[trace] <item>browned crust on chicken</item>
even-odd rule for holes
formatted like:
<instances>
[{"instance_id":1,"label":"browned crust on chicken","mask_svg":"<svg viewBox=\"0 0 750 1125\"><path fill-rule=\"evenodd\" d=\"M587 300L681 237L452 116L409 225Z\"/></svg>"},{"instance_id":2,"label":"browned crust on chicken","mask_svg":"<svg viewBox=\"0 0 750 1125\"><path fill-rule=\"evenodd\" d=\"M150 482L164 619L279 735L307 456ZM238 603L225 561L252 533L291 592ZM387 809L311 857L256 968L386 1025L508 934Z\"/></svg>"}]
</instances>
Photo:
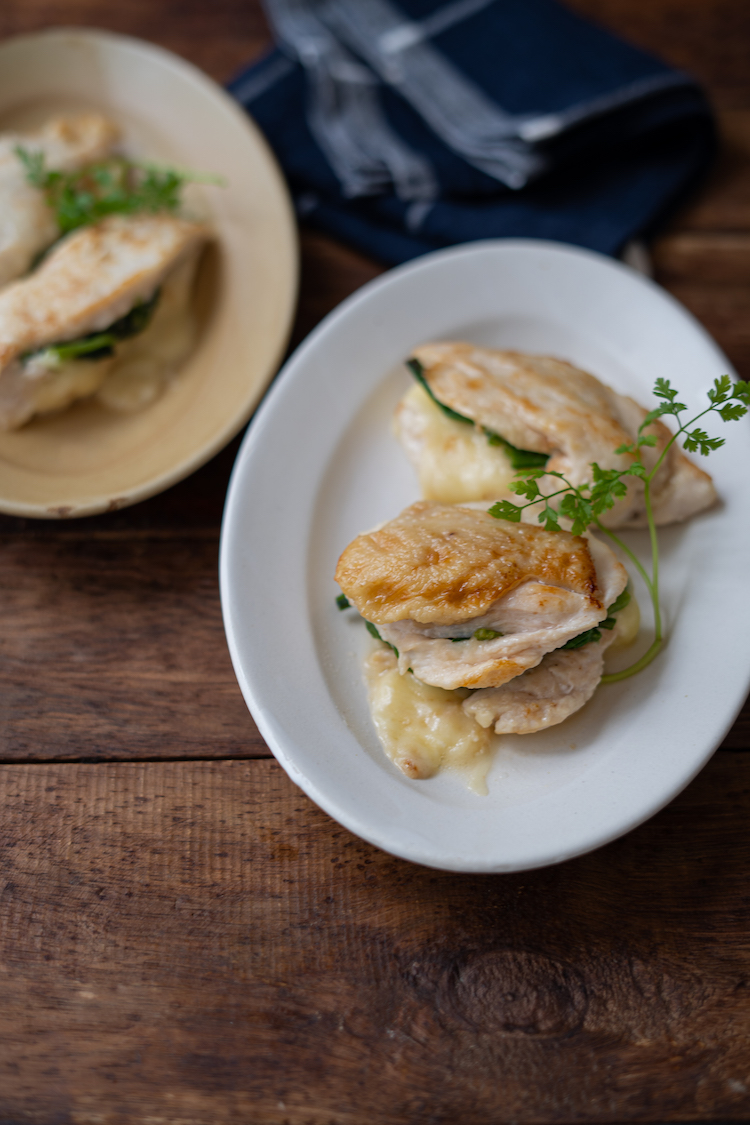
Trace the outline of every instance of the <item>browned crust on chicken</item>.
<instances>
[{"instance_id":1,"label":"browned crust on chicken","mask_svg":"<svg viewBox=\"0 0 750 1125\"><path fill-rule=\"evenodd\" d=\"M511 681L525 673L529 663L513 660L496 659L469 671L462 676L462 687L474 689L487 689Z\"/></svg>"},{"instance_id":2,"label":"browned crust on chicken","mask_svg":"<svg viewBox=\"0 0 750 1125\"><path fill-rule=\"evenodd\" d=\"M423 367L426 380L439 401L478 423L494 430L516 447L551 454L568 445L601 448L609 452L632 439L614 411L613 392L593 376L564 361L555 358L479 347L465 342L446 342L420 346L413 353Z\"/></svg>"},{"instance_id":3,"label":"browned crust on chicken","mask_svg":"<svg viewBox=\"0 0 750 1125\"><path fill-rule=\"evenodd\" d=\"M485 512L423 501L414 504L377 531L360 535L344 550L336 569L336 580L364 617L377 624L407 620L445 625L466 621L484 614L495 601L530 579L566 587L585 597L597 609L603 608L597 596L597 574L586 540L569 533L495 519Z\"/></svg>"}]
</instances>

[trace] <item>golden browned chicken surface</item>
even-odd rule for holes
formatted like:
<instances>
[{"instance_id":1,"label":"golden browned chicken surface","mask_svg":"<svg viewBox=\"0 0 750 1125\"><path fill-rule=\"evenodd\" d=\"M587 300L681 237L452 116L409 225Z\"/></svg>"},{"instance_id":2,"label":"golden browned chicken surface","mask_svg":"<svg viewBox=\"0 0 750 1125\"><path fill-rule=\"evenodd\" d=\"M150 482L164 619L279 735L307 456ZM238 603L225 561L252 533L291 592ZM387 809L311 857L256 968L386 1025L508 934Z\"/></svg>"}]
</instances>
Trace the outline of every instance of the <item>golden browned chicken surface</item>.
<instances>
[{"instance_id":1,"label":"golden browned chicken surface","mask_svg":"<svg viewBox=\"0 0 750 1125\"><path fill-rule=\"evenodd\" d=\"M377 530L359 536L342 552L335 579L366 620L377 623L381 637L399 651L399 672L411 670L422 682L447 689L497 687L540 663L544 655L601 622L627 582L627 575L608 547L594 539L495 519L482 510L424 502L417 503Z\"/></svg>"},{"instance_id":2,"label":"golden browned chicken surface","mask_svg":"<svg viewBox=\"0 0 750 1125\"><path fill-rule=\"evenodd\" d=\"M593 602L598 610L596 571L586 542L582 537L492 518L485 511L419 501L375 531L359 535L340 556L335 579L367 619L379 624L411 618L425 624L450 625L484 614L495 601L531 578L563 586Z\"/></svg>"}]
</instances>

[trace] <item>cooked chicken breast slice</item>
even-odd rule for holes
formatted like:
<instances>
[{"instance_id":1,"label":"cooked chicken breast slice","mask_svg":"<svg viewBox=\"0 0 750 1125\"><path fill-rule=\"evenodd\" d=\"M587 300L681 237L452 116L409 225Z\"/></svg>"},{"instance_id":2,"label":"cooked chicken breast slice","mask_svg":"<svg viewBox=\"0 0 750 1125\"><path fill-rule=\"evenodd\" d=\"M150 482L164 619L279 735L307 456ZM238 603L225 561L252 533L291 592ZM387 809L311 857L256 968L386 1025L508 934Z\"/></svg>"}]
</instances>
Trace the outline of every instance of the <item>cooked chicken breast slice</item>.
<instances>
[{"instance_id":1,"label":"cooked chicken breast slice","mask_svg":"<svg viewBox=\"0 0 750 1125\"><path fill-rule=\"evenodd\" d=\"M635 459L633 454L615 454L614 449L632 442L646 411L630 398L618 394L591 375L559 359L479 347L462 341L422 345L412 353L423 367L425 379L438 400L455 411L494 432L518 448L549 455L548 469L563 473L576 486L590 479L590 463L595 461L603 468L623 469ZM717 498L710 476L691 463L678 446L673 445L654 481L653 495L655 522L662 524L686 518L710 506ZM601 519L609 527L646 526L642 481L631 478L627 494ZM647 468L653 467L670 439L670 431L658 420L647 431L656 437L656 447L644 447L640 453ZM404 445L414 460L417 445L414 421L408 419ZM548 492L558 486L551 477ZM467 424L454 422L457 428Z\"/></svg>"},{"instance_id":2,"label":"cooked chicken breast slice","mask_svg":"<svg viewBox=\"0 0 750 1125\"><path fill-rule=\"evenodd\" d=\"M501 685L539 663L545 654L598 623L627 583L627 575L608 547L596 540L495 519L483 511L420 501L377 530L360 536L343 552L335 574L340 587L366 619L376 623L382 637L399 650L399 672L410 670L424 683L449 689L463 686L477 688ZM485 640L473 636L479 628L500 634Z\"/></svg>"},{"instance_id":3,"label":"cooked chicken breast slice","mask_svg":"<svg viewBox=\"0 0 750 1125\"><path fill-rule=\"evenodd\" d=\"M606 615L606 611L597 611L576 592L529 580L494 603L489 612L460 626L428 627L408 620L378 626L381 636L399 651L399 668L403 672L410 668L424 682L448 689L457 687L486 688L505 683L540 663L544 655L598 624ZM592 537L588 543L599 574L599 597L605 607L612 604L626 584L627 576L609 548ZM491 639L479 639L473 634L480 629L499 634Z\"/></svg>"},{"instance_id":4,"label":"cooked chicken breast slice","mask_svg":"<svg viewBox=\"0 0 750 1125\"><path fill-rule=\"evenodd\" d=\"M42 153L45 158L45 167L50 170L70 171L89 163L100 161L110 154L120 134L116 125L102 115L93 113L56 117L35 134L9 133L0 136L0 287L25 273L38 253L53 243L59 234L57 223L41 191L27 182L26 171L15 150L19 145L31 153Z\"/></svg>"},{"instance_id":5,"label":"cooked chicken breast slice","mask_svg":"<svg viewBox=\"0 0 750 1125\"><path fill-rule=\"evenodd\" d=\"M565 586L586 598L595 599L597 583L595 568L585 541L580 537L496 519L481 510L420 501L377 529L360 535L341 553L335 579L365 618L377 624L412 618L424 624L452 625L483 615L497 599L532 577Z\"/></svg>"},{"instance_id":6,"label":"cooked chicken breast slice","mask_svg":"<svg viewBox=\"0 0 750 1125\"><path fill-rule=\"evenodd\" d=\"M75 339L91 332L102 330L129 311L136 302L148 299L182 255L208 236L205 226L163 212L155 214L114 215L95 225L78 229L61 242L33 275L12 284L0 293L0 369L19 354L57 342Z\"/></svg>"},{"instance_id":7,"label":"cooked chicken breast slice","mask_svg":"<svg viewBox=\"0 0 750 1125\"><path fill-rule=\"evenodd\" d=\"M160 287L160 296L153 316L143 331L118 343L114 355L97 360L83 359L68 361L58 367L46 364L44 350L25 364L16 362L9 365L0 379L0 422L11 428L17 428L34 415L61 411L78 399L95 395L98 402L110 409L122 412L137 411L147 406L161 394L170 378L192 350L195 337L195 326L190 307L191 292L199 251L197 247L167 274Z\"/></svg>"},{"instance_id":8,"label":"cooked chicken breast slice","mask_svg":"<svg viewBox=\"0 0 750 1125\"><path fill-rule=\"evenodd\" d=\"M475 692L462 703L462 710L484 728L493 727L496 734L522 734L533 733L559 723L581 708L594 694L603 673L605 651L613 639L612 634L604 632L600 641L590 643L578 649L554 651L545 655L540 664L504 685Z\"/></svg>"},{"instance_id":9,"label":"cooked chicken breast slice","mask_svg":"<svg viewBox=\"0 0 750 1125\"><path fill-rule=\"evenodd\" d=\"M21 357L50 345L79 338L103 330L130 311L136 303L150 299L163 280L208 237L207 227L163 213L113 216L96 225L77 230L59 244L33 275L11 284L0 294L0 426L6 429L19 427L38 409L51 409L49 405L36 407L35 380L44 380L45 394L49 398L49 368ZM95 385L72 395L77 398L96 389ZM63 364L58 372L62 379L70 365Z\"/></svg>"}]
</instances>

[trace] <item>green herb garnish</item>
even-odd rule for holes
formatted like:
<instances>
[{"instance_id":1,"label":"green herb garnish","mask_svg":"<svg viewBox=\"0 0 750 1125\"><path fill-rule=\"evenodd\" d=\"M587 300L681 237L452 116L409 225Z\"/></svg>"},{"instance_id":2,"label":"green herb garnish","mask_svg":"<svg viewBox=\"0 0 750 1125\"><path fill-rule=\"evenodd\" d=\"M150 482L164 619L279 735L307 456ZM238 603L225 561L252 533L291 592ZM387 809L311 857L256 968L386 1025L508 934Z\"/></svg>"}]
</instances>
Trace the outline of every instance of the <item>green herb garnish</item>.
<instances>
[{"instance_id":1,"label":"green herb garnish","mask_svg":"<svg viewBox=\"0 0 750 1125\"><path fill-rule=\"evenodd\" d=\"M652 507L651 486L671 447L681 436L684 449L706 456L726 443L725 439L711 437L694 423L709 413L715 412L726 422L737 420L746 415L750 406L750 382L740 381L733 384L728 374L714 380L714 385L707 395L710 404L688 421L680 421L688 407L676 400L678 393L665 378L656 379L654 394L661 402L655 409L647 413L639 427L635 441L618 447L616 454L632 453L637 457L625 470L601 469L596 462L591 464L592 480L576 487L561 473L535 469L524 470L509 486L511 491L526 498L527 503L519 505L507 500L496 503L488 511L493 517L519 522L524 508L543 503L538 521L549 530L560 530L559 520L563 517L571 521L571 532L579 536L592 524L611 539L629 558L644 579L652 602L654 622L654 641L642 657L623 671L602 676L602 683L610 683L627 678L647 667L660 651L664 643L659 595L659 561L658 540ZM644 483L644 497L651 547L651 574L647 572L635 555L615 533L603 526L599 518L627 493L627 476L639 477ZM651 470L647 471L639 456L640 448L656 446L656 436L646 433L649 424L666 415L674 416L678 426ZM547 496L540 491L538 481L544 475L560 479L563 486ZM567 642L563 648L580 647L586 634ZM622 596L608 610L613 614ZM560 497L556 508L550 501Z\"/></svg>"},{"instance_id":2,"label":"green herb garnish","mask_svg":"<svg viewBox=\"0 0 750 1125\"><path fill-rule=\"evenodd\" d=\"M534 468L544 466L549 459L548 455L532 451L518 449L498 434L486 427L482 427L489 444L493 446L502 446L512 466L515 470ZM442 410L445 415L455 421L475 425L474 420L457 412L440 401L433 392L425 376L423 367L419 361L412 357L407 360L406 364L422 387L435 404Z\"/></svg>"},{"instance_id":3,"label":"green herb garnish","mask_svg":"<svg viewBox=\"0 0 750 1125\"><path fill-rule=\"evenodd\" d=\"M95 223L109 215L142 212L177 211L181 202L181 192L185 183L195 181L221 183L221 179L185 171L138 163L117 156L72 172L53 171L46 168L44 154L16 146L14 151L25 168L27 181L44 193L62 234Z\"/></svg>"},{"instance_id":4,"label":"green herb garnish","mask_svg":"<svg viewBox=\"0 0 750 1125\"><path fill-rule=\"evenodd\" d=\"M339 610L344 610L350 607L351 603L344 593L342 593L336 597L336 604Z\"/></svg>"},{"instance_id":5,"label":"green herb garnish","mask_svg":"<svg viewBox=\"0 0 750 1125\"><path fill-rule=\"evenodd\" d=\"M138 334L148 326L159 300L161 290L157 290L149 301L136 304L127 314L111 324L105 332L92 333L78 339L50 345L35 352L22 354L21 359L24 363L32 358L42 358L52 366L78 359L97 361L112 355L116 344L120 341Z\"/></svg>"}]
</instances>

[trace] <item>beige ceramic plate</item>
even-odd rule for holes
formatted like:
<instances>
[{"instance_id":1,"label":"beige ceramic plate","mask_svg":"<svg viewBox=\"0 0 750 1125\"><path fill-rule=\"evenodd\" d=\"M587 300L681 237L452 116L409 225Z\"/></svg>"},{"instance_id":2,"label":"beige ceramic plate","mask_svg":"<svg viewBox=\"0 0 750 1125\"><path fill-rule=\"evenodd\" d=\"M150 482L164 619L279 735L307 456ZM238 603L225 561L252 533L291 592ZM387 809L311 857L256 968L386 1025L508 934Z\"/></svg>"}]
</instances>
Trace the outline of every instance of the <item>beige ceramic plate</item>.
<instances>
[{"instance_id":1,"label":"beige ceramic plate","mask_svg":"<svg viewBox=\"0 0 750 1125\"><path fill-rule=\"evenodd\" d=\"M84 516L128 505L159 492L194 471L220 449L247 420L278 363L287 339L296 298L298 266L294 217L283 181L263 137L229 96L193 66L155 46L129 38L94 30L53 30L0 43L0 129L31 127L66 109L97 109L114 118L123 130L123 145L130 155L223 175L227 187L189 186L185 199L190 210L208 218L217 233L216 246L205 255L199 275L196 298L201 330L197 348L160 400L138 414L117 414L91 402L81 402L64 413L35 420L17 432L0 435L0 512L33 517Z\"/></svg>"}]
</instances>

